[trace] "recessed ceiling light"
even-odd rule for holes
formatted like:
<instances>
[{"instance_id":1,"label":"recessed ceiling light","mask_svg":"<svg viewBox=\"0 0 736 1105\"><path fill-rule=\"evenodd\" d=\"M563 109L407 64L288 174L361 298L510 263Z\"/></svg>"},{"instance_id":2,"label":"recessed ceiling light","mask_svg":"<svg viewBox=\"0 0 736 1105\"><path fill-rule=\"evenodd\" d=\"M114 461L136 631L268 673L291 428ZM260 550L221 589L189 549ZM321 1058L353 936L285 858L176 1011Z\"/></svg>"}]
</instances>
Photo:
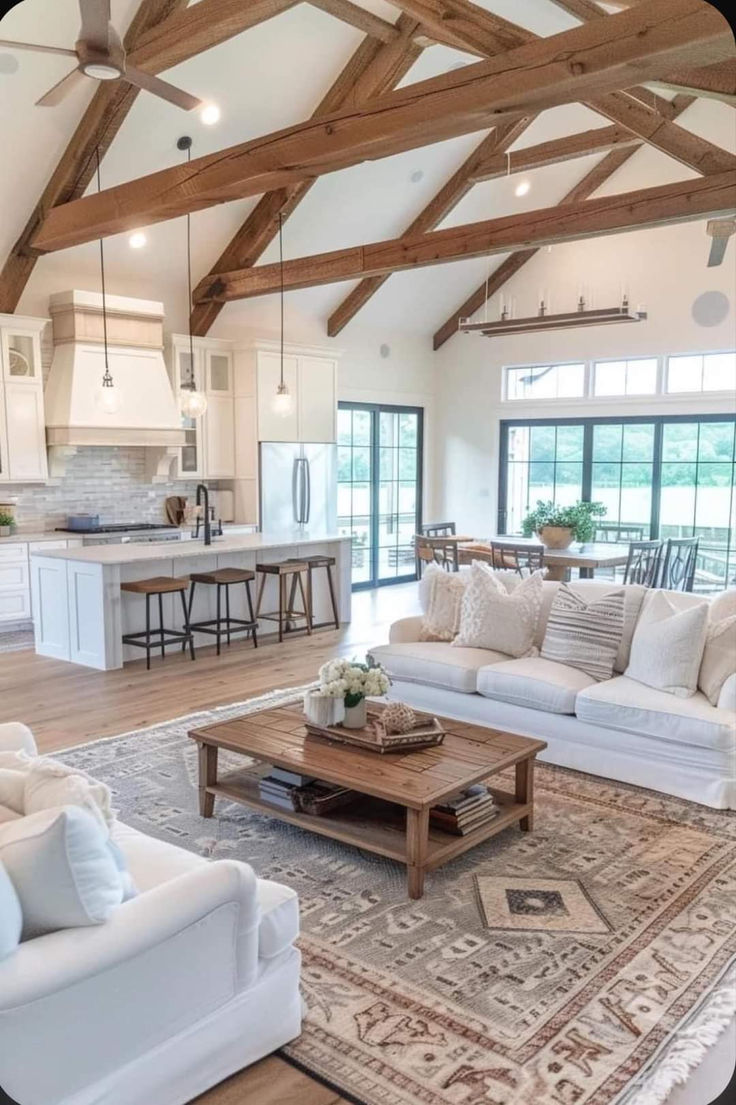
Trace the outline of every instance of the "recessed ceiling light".
<instances>
[{"instance_id":1,"label":"recessed ceiling light","mask_svg":"<svg viewBox=\"0 0 736 1105\"><path fill-rule=\"evenodd\" d=\"M412 171L409 178L411 183L419 183L423 179L424 175L424 171L420 169Z\"/></svg>"},{"instance_id":2,"label":"recessed ceiling light","mask_svg":"<svg viewBox=\"0 0 736 1105\"><path fill-rule=\"evenodd\" d=\"M529 180L521 180L517 185L515 189L515 194L518 198L528 194L531 186Z\"/></svg>"},{"instance_id":3,"label":"recessed ceiling light","mask_svg":"<svg viewBox=\"0 0 736 1105\"><path fill-rule=\"evenodd\" d=\"M207 125L211 125L215 124L220 120L221 114L219 106L213 103L209 103L204 105L200 112L200 118L203 123Z\"/></svg>"},{"instance_id":4,"label":"recessed ceiling light","mask_svg":"<svg viewBox=\"0 0 736 1105\"><path fill-rule=\"evenodd\" d=\"M2 53L4 54L0 54L0 73L5 74L13 74L18 70L19 66L18 60L13 55Z\"/></svg>"},{"instance_id":5,"label":"recessed ceiling light","mask_svg":"<svg viewBox=\"0 0 736 1105\"><path fill-rule=\"evenodd\" d=\"M139 249L146 245L147 237L143 231L136 231L129 236L129 246L134 249Z\"/></svg>"}]
</instances>

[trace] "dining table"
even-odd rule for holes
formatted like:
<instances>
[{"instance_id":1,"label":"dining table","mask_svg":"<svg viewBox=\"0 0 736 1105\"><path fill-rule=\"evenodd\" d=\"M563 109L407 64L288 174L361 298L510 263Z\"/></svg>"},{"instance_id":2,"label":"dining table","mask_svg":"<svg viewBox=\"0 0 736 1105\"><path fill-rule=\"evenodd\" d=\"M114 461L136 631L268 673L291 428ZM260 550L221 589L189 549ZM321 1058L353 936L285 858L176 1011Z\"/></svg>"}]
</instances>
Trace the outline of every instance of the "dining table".
<instances>
[{"instance_id":1,"label":"dining table","mask_svg":"<svg viewBox=\"0 0 736 1105\"><path fill-rule=\"evenodd\" d=\"M564 580L569 569L578 569L580 578L593 578L597 569L621 567L627 564L629 549L628 544L609 542L592 542L588 543L574 543L565 549L545 548L542 561L547 570L546 579ZM538 541L516 537L506 537L493 537L471 542L479 548L483 545L500 547L506 544L518 546L523 545L538 546Z\"/></svg>"}]
</instances>

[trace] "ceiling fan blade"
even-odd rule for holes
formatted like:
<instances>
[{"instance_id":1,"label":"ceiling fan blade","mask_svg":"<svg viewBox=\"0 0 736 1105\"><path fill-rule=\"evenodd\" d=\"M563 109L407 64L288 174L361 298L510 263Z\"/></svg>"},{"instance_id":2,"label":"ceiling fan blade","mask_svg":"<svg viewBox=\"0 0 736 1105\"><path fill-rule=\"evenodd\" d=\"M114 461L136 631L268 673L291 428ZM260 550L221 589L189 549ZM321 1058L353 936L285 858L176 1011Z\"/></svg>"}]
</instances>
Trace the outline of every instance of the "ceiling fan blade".
<instances>
[{"instance_id":1,"label":"ceiling fan blade","mask_svg":"<svg viewBox=\"0 0 736 1105\"><path fill-rule=\"evenodd\" d=\"M36 106L40 106L44 107L55 106L64 100L68 94L72 92L80 81L85 79L85 75L77 68L69 73L44 94L36 103Z\"/></svg>"},{"instance_id":2,"label":"ceiling fan blade","mask_svg":"<svg viewBox=\"0 0 736 1105\"><path fill-rule=\"evenodd\" d=\"M109 28L111 17L110 0L79 0L79 4L82 23L80 37L87 45L96 47L102 51L107 51L109 43Z\"/></svg>"},{"instance_id":3,"label":"ceiling fan blade","mask_svg":"<svg viewBox=\"0 0 736 1105\"><path fill-rule=\"evenodd\" d=\"M186 111L190 111L202 105L201 100L163 80L136 67L128 65L123 76L130 83L134 86L152 93Z\"/></svg>"},{"instance_id":4,"label":"ceiling fan blade","mask_svg":"<svg viewBox=\"0 0 736 1105\"><path fill-rule=\"evenodd\" d=\"M715 267L720 265L724 258L729 238L725 236L723 237L713 237L707 264L707 267Z\"/></svg>"},{"instance_id":5,"label":"ceiling fan blade","mask_svg":"<svg viewBox=\"0 0 736 1105\"><path fill-rule=\"evenodd\" d=\"M75 50L38 44L25 43L0 39L0 47L21 50L54 54L72 57L76 57Z\"/></svg>"}]
</instances>

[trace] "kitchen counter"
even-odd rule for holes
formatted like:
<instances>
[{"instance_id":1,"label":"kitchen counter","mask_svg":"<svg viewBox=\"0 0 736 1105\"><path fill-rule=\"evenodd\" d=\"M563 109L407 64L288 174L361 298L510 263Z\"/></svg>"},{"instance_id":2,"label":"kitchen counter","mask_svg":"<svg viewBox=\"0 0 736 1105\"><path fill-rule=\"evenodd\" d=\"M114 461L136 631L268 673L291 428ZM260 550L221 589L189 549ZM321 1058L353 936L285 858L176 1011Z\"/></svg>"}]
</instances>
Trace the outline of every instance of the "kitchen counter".
<instances>
[{"instance_id":1,"label":"kitchen counter","mask_svg":"<svg viewBox=\"0 0 736 1105\"><path fill-rule=\"evenodd\" d=\"M63 533L52 531L27 531L19 530L8 536L0 536L0 544L11 543L25 543L45 541L56 541L65 540L77 536L73 534Z\"/></svg>"},{"instance_id":2,"label":"kitchen counter","mask_svg":"<svg viewBox=\"0 0 736 1105\"><path fill-rule=\"evenodd\" d=\"M90 564L117 565L147 562L163 559L174 560L242 552L253 552L258 553L277 549L310 548L314 546L352 540L335 533L316 535L269 535L257 533L213 537L211 546L205 546L202 537L195 539L184 538L180 541L152 541L139 544L133 543L93 546L82 548L51 550L43 556L66 560L73 560Z\"/></svg>"},{"instance_id":3,"label":"kitchen counter","mask_svg":"<svg viewBox=\"0 0 736 1105\"><path fill-rule=\"evenodd\" d=\"M121 583L155 576L184 577L192 573L228 567L255 569L256 563L321 554L336 557L334 572L340 622L349 622L351 614L352 539L333 532L321 534L232 534L214 539L209 547L200 539L107 545L31 551L31 565L36 653L105 671L123 666L124 661L141 658L143 651L122 643L122 635L142 631L145 626L145 603L140 595L121 591ZM328 621L332 617L325 571L314 572L313 612L316 623ZM196 588L192 622L201 622L215 618L216 587L201 585ZM163 595L164 626L179 629L182 619L179 595ZM231 587L231 615L236 618L246 618L246 593L243 585ZM262 610L269 612L278 607L277 577L267 576ZM214 637L195 633L195 648L213 647ZM153 661L150 673L143 670L140 678L154 677L160 658ZM258 630L272 634L275 623L264 620ZM251 584L255 601L257 580ZM159 625L156 611L152 625Z\"/></svg>"}]
</instances>

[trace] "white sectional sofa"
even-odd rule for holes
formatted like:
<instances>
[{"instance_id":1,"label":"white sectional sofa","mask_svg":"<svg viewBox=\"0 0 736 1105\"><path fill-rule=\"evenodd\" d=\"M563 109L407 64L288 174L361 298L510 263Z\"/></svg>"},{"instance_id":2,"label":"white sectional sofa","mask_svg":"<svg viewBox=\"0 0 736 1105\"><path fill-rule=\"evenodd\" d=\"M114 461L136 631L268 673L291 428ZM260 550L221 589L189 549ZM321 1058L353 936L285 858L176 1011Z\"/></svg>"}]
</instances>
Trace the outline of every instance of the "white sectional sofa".
<instances>
[{"instance_id":1,"label":"white sectional sofa","mask_svg":"<svg viewBox=\"0 0 736 1105\"><path fill-rule=\"evenodd\" d=\"M485 649L454 647L448 642L420 641L421 617L406 618L392 624L388 644L371 648L371 655L387 669L393 680L390 697L439 714L545 739L549 746L539 759L689 799L717 808L736 808L736 674L728 678L715 708L701 691L686 699L650 688L625 676L631 643L646 591L638 585L626 586L624 632L611 679L598 683L582 671L538 657L516 659ZM542 645L548 616L559 582L543 581L544 599L535 639L537 647ZM580 580L569 585L588 601L611 590L613 583L596 580ZM703 596L668 591L668 597L679 609L704 600Z\"/></svg>"},{"instance_id":2,"label":"white sectional sofa","mask_svg":"<svg viewBox=\"0 0 736 1105\"><path fill-rule=\"evenodd\" d=\"M210 862L117 822L112 835L122 849L139 894L118 907L104 924L56 931L24 942L0 964L0 1100L25 1105L182 1105L238 1070L267 1055L299 1035L302 1011L299 991L300 955L295 945L299 924L297 895L289 887L257 878L249 865L233 861ZM36 751L31 733L24 725L0 725L0 750ZM0 823L19 815L0 805Z\"/></svg>"}]
</instances>

